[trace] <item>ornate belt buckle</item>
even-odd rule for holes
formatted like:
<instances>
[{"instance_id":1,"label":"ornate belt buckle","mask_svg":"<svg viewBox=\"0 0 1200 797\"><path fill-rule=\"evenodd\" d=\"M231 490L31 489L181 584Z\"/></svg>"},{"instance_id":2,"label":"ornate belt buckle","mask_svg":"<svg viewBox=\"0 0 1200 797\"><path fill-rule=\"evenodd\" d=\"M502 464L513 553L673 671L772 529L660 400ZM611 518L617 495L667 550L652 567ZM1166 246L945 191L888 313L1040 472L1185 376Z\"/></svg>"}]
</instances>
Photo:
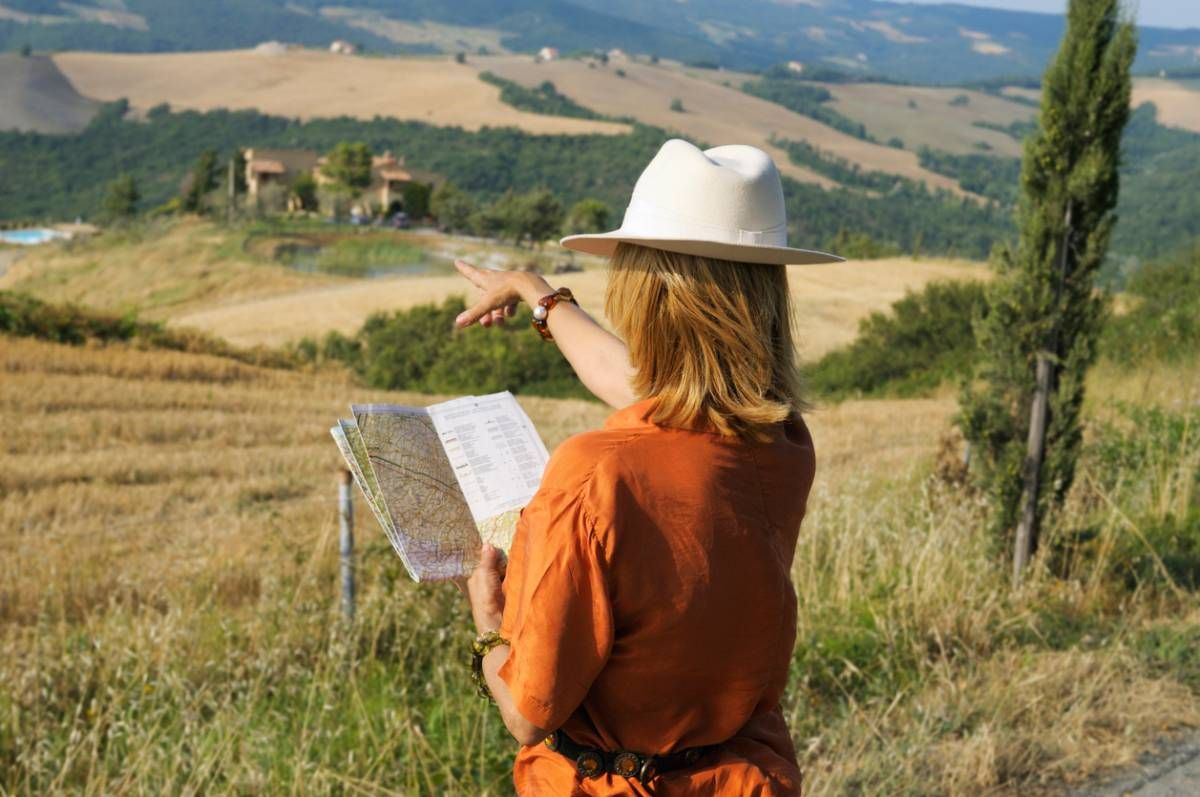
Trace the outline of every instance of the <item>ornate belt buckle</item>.
<instances>
[{"instance_id":1,"label":"ornate belt buckle","mask_svg":"<svg viewBox=\"0 0 1200 797\"><path fill-rule=\"evenodd\" d=\"M580 754L576 760L576 768L579 775L584 778L594 778L599 777L603 774L605 769L603 756L597 750L586 750Z\"/></svg>"},{"instance_id":2,"label":"ornate belt buckle","mask_svg":"<svg viewBox=\"0 0 1200 797\"><path fill-rule=\"evenodd\" d=\"M627 778L632 778L638 776L643 767L643 763L640 756L635 753L627 751L619 751L614 755L612 767L614 774Z\"/></svg>"}]
</instances>

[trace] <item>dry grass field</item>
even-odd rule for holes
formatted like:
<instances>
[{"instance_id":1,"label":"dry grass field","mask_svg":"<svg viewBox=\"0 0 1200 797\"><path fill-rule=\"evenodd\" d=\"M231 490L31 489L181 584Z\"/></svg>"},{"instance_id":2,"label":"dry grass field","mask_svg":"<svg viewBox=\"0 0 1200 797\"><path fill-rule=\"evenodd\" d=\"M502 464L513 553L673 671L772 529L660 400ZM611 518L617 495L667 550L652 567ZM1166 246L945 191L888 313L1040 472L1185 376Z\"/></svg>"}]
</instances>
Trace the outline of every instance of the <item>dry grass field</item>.
<instances>
[{"instance_id":1,"label":"dry grass field","mask_svg":"<svg viewBox=\"0 0 1200 797\"><path fill-rule=\"evenodd\" d=\"M472 57L471 63L481 70L488 70L529 87L550 79L557 89L588 108L615 116L628 115L664 129L679 131L711 145L727 143L749 143L769 151L782 172L803 181L829 185L830 180L789 162L786 154L768 143L772 135L806 141L832 155L858 165L863 169L894 173L962 194L956 181L921 168L914 153L859 140L773 103L742 93L731 78L729 87L705 77L694 76L686 69L664 64L653 65L626 59L613 59L606 67L573 58L538 64L523 56ZM674 98L682 100L684 113L669 110ZM617 75L617 68L626 72L624 77Z\"/></svg>"},{"instance_id":2,"label":"dry grass field","mask_svg":"<svg viewBox=\"0 0 1200 797\"><path fill-rule=\"evenodd\" d=\"M869 132L880 141L900 138L908 150L916 150L923 146L955 153L967 154L985 151L998 155L1017 157L1021 155L1021 144L1007 134L974 125L980 121L1006 126L1015 121L1032 117L1035 109L988 94L965 89L890 85L871 83L823 84L833 95L832 107L846 116L864 124ZM967 104L952 105L951 101L960 96L967 96Z\"/></svg>"},{"instance_id":3,"label":"dry grass field","mask_svg":"<svg viewBox=\"0 0 1200 797\"><path fill-rule=\"evenodd\" d=\"M513 126L535 133L625 133L628 125L525 113L499 101L499 88L480 81L473 66L456 64L450 57L376 58L341 56L319 51L294 49L276 56L252 50L159 54L65 53L54 56L55 63L83 96L106 101L126 97L135 109L144 111L162 102L183 109L256 109L264 113L304 119L342 115L369 120L379 115L475 130L483 126Z\"/></svg>"},{"instance_id":4,"label":"dry grass field","mask_svg":"<svg viewBox=\"0 0 1200 797\"><path fill-rule=\"evenodd\" d=\"M1139 78L1134 81L1131 103L1135 107L1145 102L1153 102L1158 112L1157 120L1164 125L1200 132L1200 84L1153 78Z\"/></svg>"},{"instance_id":5,"label":"dry grass field","mask_svg":"<svg viewBox=\"0 0 1200 797\"><path fill-rule=\"evenodd\" d=\"M463 601L451 587L409 583L362 502L356 502L359 606L353 627L338 622L334 473L338 457L325 429L351 400L428 402L431 398L357 388L339 371L304 373L261 369L207 356L4 340L0 350L0 409L9 423L0 454L0 684L0 789L6 794L80 793L510 794L507 765L514 750L491 709L472 695L460 655L469 637ZM1107 599L1093 584L1037 580L1015 595L992 558L977 500L925 476L954 409L953 400L851 401L810 414L820 469L794 566L801 611L795 679L785 701L811 795L1052 795L1055 784L1128 762L1162 732L1200 723L1200 698L1138 654L1139 629L1175 634L1200 618L1194 609L1135 601L1124 606L1120 629L1079 645L1055 642L1061 624L1078 624ZM607 411L587 401L522 400L549 445L600 423Z\"/></svg>"},{"instance_id":6,"label":"dry grass field","mask_svg":"<svg viewBox=\"0 0 1200 797\"><path fill-rule=\"evenodd\" d=\"M238 236L209 223L190 220L128 239L113 234L68 246L40 248L23 256L0 281L0 289L19 289L48 301L77 303L117 312L135 311L144 317L207 332L239 345L282 345L306 337L320 337L332 330L353 335L371 313L396 310L473 292L456 274L359 279L300 273L265 259L252 247L237 244ZM789 267L803 357L813 359L855 338L859 321L933 280L986 278L989 272L980 264L962 260L893 258L817 266ZM552 248L541 254L478 240L417 232L394 234L443 258L457 256L477 264L499 267L535 259L547 264L559 259ZM606 276L601 259L579 257L585 271L550 278L573 289L590 312L601 313Z\"/></svg>"},{"instance_id":7,"label":"dry grass field","mask_svg":"<svg viewBox=\"0 0 1200 797\"><path fill-rule=\"evenodd\" d=\"M392 311L430 302L438 303L453 295L474 296L473 290L456 275L442 276L388 278L326 285L242 302L229 303L172 317L171 324L203 330L241 345L281 345L305 337L319 337L332 330L353 335L372 312ZM813 359L855 338L859 320L874 311L884 310L910 290L916 290L933 279L983 279L988 273L982 266L964 261L893 259L788 268L797 312L798 332L804 357ZM600 266L585 271L549 278L555 283L570 287L592 313L601 313L607 273Z\"/></svg>"},{"instance_id":8,"label":"dry grass field","mask_svg":"<svg viewBox=\"0 0 1200 797\"><path fill-rule=\"evenodd\" d=\"M1130 105L1135 108L1146 102L1153 102L1157 110L1157 119L1161 124L1200 132L1200 82L1195 81L1139 77L1134 79ZM1003 89L1003 93L1039 101L1041 96L1040 90L1009 86Z\"/></svg>"}]
</instances>

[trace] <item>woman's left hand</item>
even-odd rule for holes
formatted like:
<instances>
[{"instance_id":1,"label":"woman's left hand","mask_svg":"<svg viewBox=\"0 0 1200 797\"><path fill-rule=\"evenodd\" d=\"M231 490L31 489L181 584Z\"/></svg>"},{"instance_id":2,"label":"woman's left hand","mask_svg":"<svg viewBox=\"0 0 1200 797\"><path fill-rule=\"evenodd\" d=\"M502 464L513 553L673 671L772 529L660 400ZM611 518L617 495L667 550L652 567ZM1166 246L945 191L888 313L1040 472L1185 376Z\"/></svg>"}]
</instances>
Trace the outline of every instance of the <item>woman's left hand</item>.
<instances>
[{"instance_id":1,"label":"woman's left hand","mask_svg":"<svg viewBox=\"0 0 1200 797\"><path fill-rule=\"evenodd\" d=\"M468 578L459 581L460 588L468 597L477 631L481 634L500 629L505 602L502 584L504 576L505 564L504 554L492 545L485 544L482 548L479 562Z\"/></svg>"}]
</instances>

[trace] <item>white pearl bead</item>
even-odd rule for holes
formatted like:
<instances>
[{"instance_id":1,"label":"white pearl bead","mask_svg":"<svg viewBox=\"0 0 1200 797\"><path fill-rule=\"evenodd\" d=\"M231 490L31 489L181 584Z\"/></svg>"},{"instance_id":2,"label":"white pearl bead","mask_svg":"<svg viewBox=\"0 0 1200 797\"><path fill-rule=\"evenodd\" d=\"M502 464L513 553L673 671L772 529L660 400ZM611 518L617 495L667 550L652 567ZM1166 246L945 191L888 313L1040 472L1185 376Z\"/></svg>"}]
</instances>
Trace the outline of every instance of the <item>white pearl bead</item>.
<instances>
[{"instance_id":1,"label":"white pearl bead","mask_svg":"<svg viewBox=\"0 0 1200 797\"><path fill-rule=\"evenodd\" d=\"M533 308L532 313L533 317L538 320L541 321L546 319L548 315L547 309L543 305L538 305Z\"/></svg>"}]
</instances>

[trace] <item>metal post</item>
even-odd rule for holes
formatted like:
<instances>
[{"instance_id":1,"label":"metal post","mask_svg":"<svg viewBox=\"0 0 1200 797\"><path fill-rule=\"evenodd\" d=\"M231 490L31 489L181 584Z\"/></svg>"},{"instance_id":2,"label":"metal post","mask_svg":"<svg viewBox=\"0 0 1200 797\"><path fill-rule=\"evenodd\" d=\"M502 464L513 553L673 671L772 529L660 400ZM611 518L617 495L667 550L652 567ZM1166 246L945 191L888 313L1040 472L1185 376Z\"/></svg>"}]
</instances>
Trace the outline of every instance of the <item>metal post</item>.
<instances>
[{"instance_id":1,"label":"metal post","mask_svg":"<svg viewBox=\"0 0 1200 797\"><path fill-rule=\"evenodd\" d=\"M347 621L352 621L355 613L355 590L353 548L353 507L351 486L352 478L350 471L343 468L339 474L338 504L339 508L340 533L339 537L341 588L341 606L343 615Z\"/></svg>"}]
</instances>

